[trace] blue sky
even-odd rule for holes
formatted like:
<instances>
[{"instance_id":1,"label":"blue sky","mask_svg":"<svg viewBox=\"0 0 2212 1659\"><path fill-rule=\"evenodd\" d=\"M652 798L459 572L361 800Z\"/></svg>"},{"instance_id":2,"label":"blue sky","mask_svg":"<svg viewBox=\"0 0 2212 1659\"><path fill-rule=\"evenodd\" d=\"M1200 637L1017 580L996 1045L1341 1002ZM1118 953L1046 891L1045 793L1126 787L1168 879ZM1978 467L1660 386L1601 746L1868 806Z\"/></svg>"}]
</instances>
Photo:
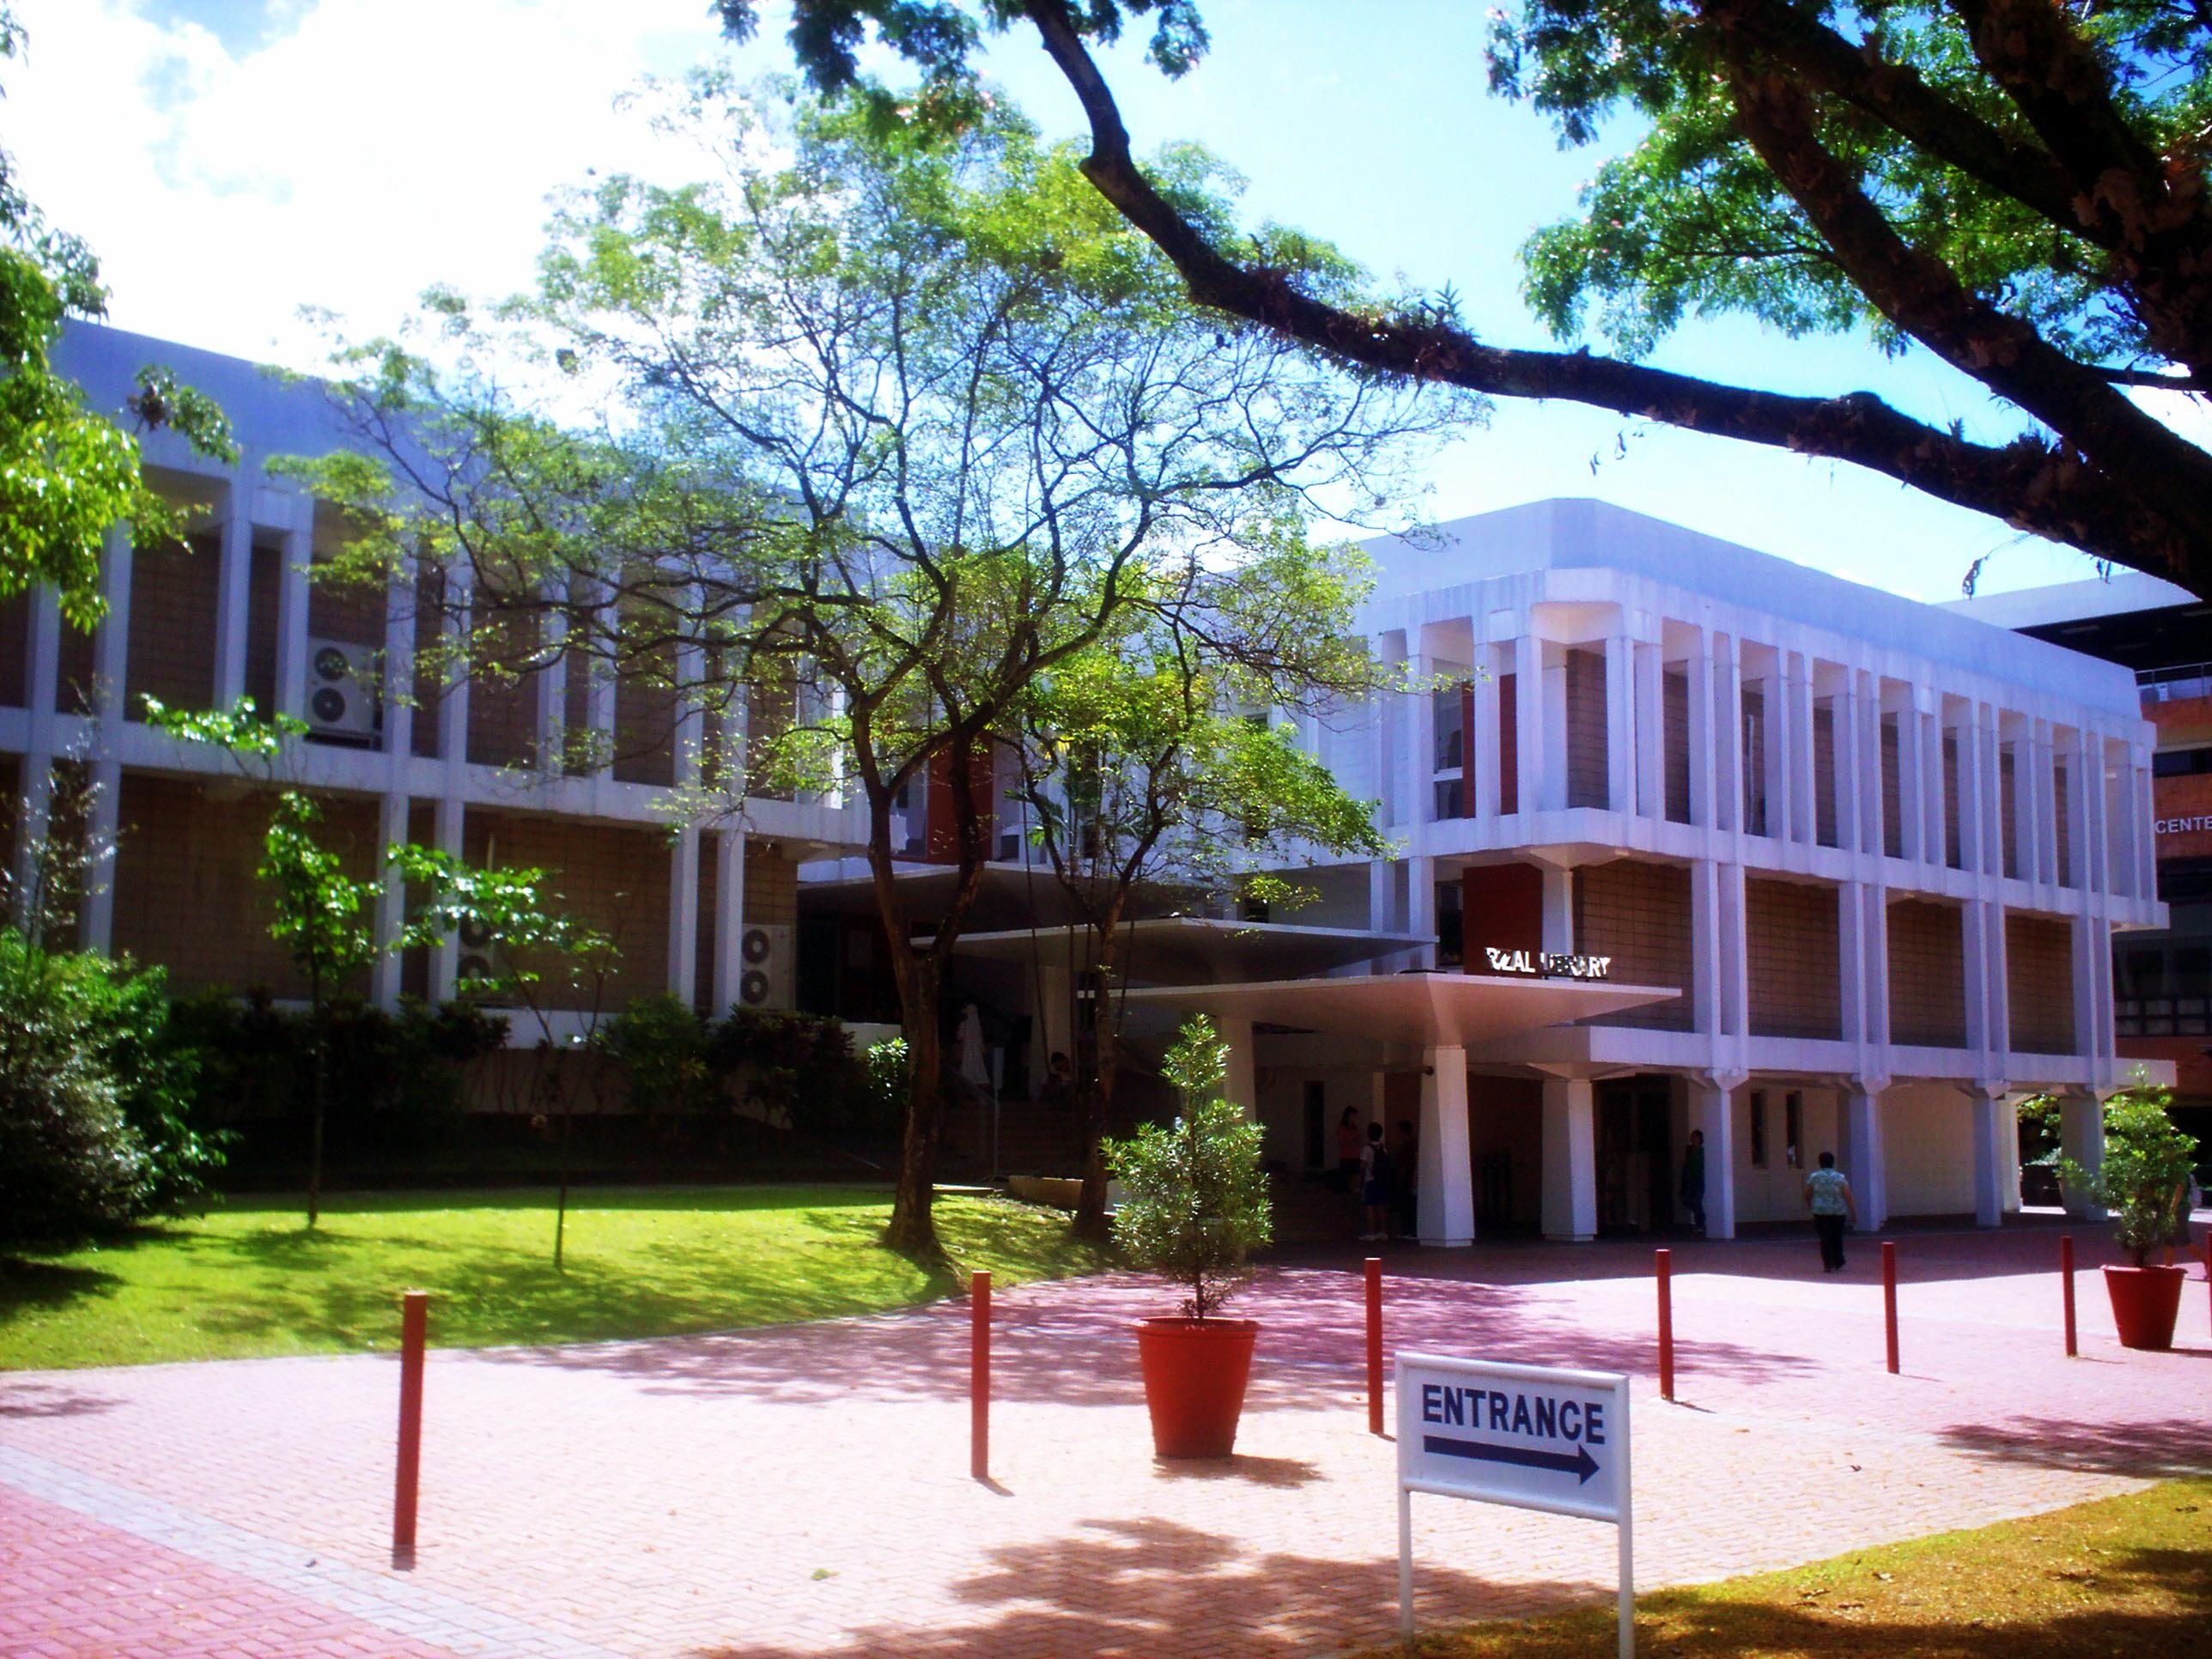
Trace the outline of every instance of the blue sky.
<instances>
[{"instance_id":1,"label":"blue sky","mask_svg":"<svg viewBox=\"0 0 2212 1659\"><path fill-rule=\"evenodd\" d=\"M35 198L103 253L119 325L313 368L317 337L294 315L301 304L332 307L362 331L389 327L428 282L497 292L526 279L548 191L599 169L678 166L612 103L642 73L675 73L721 46L694 0L18 0L33 55L9 76L9 136ZM1516 249L1532 228L1566 214L1605 150L1560 152L1540 117L1486 94L1481 57L1484 8L1459 0L1208 0L1215 52L1185 81L1170 83L1123 50L1111 67L1139 147L1188 139L1206 144L1248 176L1250 210L1329 237L1380 274L1455 289L1478 333L1500 344L1548 343L1520 300ZM1592 495L1917 598L1949 598L1974 558L1993 553L1984 591L2088 575L2087 560L1859 471L1559 404L1505 404L1437 463L1431 511L1445 518L1553 495ZM1920 354L1889 362L1857 340L1787 341L1735 320L1686 327L1654 361L1691 373L1802 392L1872 389L1923 416L1997 436L2013 428L1972 382ZM1074 100L1027 37L997 44L989 71L1048 131L1077 131ZM739 67L777 70L788 65L774 20ZM2205 430L2201 408L2176 417Z\"/></svg>"}]
</instances>

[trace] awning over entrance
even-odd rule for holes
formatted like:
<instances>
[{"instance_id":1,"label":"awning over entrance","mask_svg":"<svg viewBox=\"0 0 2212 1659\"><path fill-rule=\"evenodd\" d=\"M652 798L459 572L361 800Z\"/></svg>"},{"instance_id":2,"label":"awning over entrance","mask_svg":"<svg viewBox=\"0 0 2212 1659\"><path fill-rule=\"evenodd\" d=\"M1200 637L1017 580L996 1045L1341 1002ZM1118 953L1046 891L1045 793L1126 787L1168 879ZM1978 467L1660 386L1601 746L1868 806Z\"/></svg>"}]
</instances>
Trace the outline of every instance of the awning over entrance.
<instances>
[{"instance_id":1,"label":"awning over entrance","mask_svg":"<svg viewBox=\"0 0 2212 1659\"><path fill-rule=\"evenodd\" d=\"M1128 1001L1253 1023L1431 1048L1465 1047L1539 1028L1582 1020L1677 997L1675 988L1597 981L1440 972L1410 973L1138 989L1128 992Z\"/></svg>"},{"instance_id":2,"label":"awning over entrance","mask_svg":"<svg viewBox=\"0 0 2212 1659\"><path fill-rule=\"evenodd\" d=\"M1130 979L1141 985L1221 985L1237 981L1285 981L1431 944L1430 936L1267 922L1238 921L1198 917L1142 918L1118 930L1126 941L1123 963ZM1086 965L1087 936L1056 927L964 933L955 946L956 954L1029 962L1033 956L1048 968L1067 965L1072 944L1078 968Z\"/></svg>"}]
</instances>

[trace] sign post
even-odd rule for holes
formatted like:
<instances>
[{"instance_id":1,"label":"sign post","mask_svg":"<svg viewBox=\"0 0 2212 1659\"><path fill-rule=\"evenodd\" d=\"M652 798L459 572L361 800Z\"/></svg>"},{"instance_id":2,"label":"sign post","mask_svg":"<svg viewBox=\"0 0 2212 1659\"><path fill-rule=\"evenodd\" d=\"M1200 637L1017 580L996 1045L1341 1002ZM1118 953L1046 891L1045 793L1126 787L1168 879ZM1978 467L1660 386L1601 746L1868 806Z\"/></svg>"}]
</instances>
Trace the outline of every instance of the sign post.
<instances>
[{"instance_id":1,"label":"sign post","mask_svg":"<svg viewBox=\"0 0 2212 1659\"><path fill-rule=\"evenodd\" d=\"M1631 1659L1634 1650L1632 1553L1628 1378L1620 1374L1513 1364L1422 1353L1400 1353L1396 1362L1401 1631L1407 1641L1413 1634L1411 1499L1414 1492L1504 1504L1610 1522L1617 1527L1619 1547L1619 1655Z\"/></svg>"}]
</instances>

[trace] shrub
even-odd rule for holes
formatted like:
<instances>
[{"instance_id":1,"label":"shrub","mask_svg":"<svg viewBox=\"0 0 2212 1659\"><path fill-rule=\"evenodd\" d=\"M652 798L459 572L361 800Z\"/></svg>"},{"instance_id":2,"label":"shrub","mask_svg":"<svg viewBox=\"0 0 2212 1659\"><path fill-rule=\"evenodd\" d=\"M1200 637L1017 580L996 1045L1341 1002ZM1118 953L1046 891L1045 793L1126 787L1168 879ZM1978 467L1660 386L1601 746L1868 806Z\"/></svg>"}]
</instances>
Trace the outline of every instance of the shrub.
<instances>
[{"instance_id":1,"label":"shrub","mask_svg":"<svg viewBox=\"0 0 2212 1659\"><path fill-rule=\"evenodd\" d=\"M713 1067L721 1078L743 1077L743 1098L763 1114L806 1134L832 1142L872 1135L881 1125L876 1098L866 1073L854 1054L849 1031L835 1018L739 1007L714 1026L711 1048Z\"/></svg>"},{"instance_id":2,"label":"shrub","mask_svg":"<svg viewBox=\"0 0 2212 1659\"><path fill-rule=\"evenodd\" d=\"M609 1020L600 1036L600 1046L623 1073L633 1109L647 1114L691 1113L714 1105L720 1094L710 1060L709 1027L693 1008L671 994L655 994L637 998Z\"/></svg>"},{"instance_id":3,"label":"shrub","mask_svg":"<svg viewBox=\"0 0 2212 1659\"><path fill-rule=\"evenodd\" d=\"M115 984L105 963L37 949L11 931L0 931L0 1243L62 1243L143 1213L155 1184L145 1149L126 1115L113 1061L118 1035L112 1028Z\"/></svg>"},{"instance_id":4,"label":"shrub","mask_svg":"<svg viewBox=\"0 0 2212 1659\"><path fill-rule=\"evenodd\" d=\"M2139 1071L2135 1083L2110 1097L2104 1109L2105 1143L2101 1166L2094 1175L2072 1159L2061 1161L2063 1177L2115 1212L2117 1241L2138 1268L2147 1265L2151 1250L2186 1237L2176 1204L2191 1176L2197 1139L2174 1126L2168 1113L2172 1091L2148 1084Z\"/></svg>"},{"instance_id":5,"label":"shrub","mask_svg":"<svg viewBox=\"0 0 2212 1659\"><path fill-rule=\"evenodd\" d=\"M1112 1226L1115 1243L1132 1261L1188 1291L1181 1308L1186 1318L1212 1317L1248 1276L1248 1255L1272 1237L1271 1209L1261 1160L1261 1131L1236 1104L1220 1097L1227 1051L1203 1015L1187 1024L1164 1058L1164 1071L1182 1099L1182 1114L1172 1126L1145 1125L1129 1139L1106 1143L1108 1164L1126 1190Z\"/></svg>"}]
</instances>

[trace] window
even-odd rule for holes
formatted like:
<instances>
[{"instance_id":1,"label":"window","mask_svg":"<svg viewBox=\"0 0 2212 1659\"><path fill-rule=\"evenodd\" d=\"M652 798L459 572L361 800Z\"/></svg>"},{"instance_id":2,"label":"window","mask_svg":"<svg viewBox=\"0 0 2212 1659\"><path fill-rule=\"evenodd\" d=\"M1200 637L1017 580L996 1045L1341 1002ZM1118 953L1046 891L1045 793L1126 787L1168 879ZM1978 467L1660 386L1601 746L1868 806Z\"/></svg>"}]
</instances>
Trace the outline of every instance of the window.
<instances>
[{"instance_id":1,"label":"window","mask_svg":"<svg viewBox=\"0 0 2212 1659\"><path fill-rule=\"evenodd\" d=\"M1753 1167L1763 1169L1768 1167L1769 1158L1767 1125L1767 1097L1763 1091L1755 1091L1750 1096L1749 1125L1750 1159Z\"/></svg>"},{"instance_id":2,"label":"window","mask_svg":"<svg viewBox=\"0 0 2212 1659\"><path fill-rule=\"evenodd\" d=\"M1464 936L1462 905L1462 893L1461 883L1452 879L1435 884L1435 914L1437 940L1437 963L1440 968L1455 968L1464 964Z\"/></svg>"},{"instance_id":3,"label":"window","mask_svg":"<svg viewBox=\"0 0 2212 1659\"><path fill-rule=\"evenodd\" d=\"M2156 751L2152 757L2152 774L2157 777L2179 776L2212 773L2212 746Z\"/></svg>"},{"instance_id":4,"label":"window","mask_svg":"<svg viewBox=\"0 0 2212 1659\"><path fill-rule=\"evenodd\" d=\"M1452 684L1431 692L1434 743L1431 771L1455 770L1463 767L1465 747L1464 715L1465 706L1462 685Z\"/></svg>"},{"instance_id":5,"label":"window","mask_svg":"<svg viewBox=\"0 0 2212 1659\"><path fill-rule=\"evenodd\" d=\"M1785 1161L1788 1168L1801 1169L1804 1167L1803 1115L1803 1095L1797 1091L1790 1091L1785 1097Z\"/></svg>"}]
</instances>

